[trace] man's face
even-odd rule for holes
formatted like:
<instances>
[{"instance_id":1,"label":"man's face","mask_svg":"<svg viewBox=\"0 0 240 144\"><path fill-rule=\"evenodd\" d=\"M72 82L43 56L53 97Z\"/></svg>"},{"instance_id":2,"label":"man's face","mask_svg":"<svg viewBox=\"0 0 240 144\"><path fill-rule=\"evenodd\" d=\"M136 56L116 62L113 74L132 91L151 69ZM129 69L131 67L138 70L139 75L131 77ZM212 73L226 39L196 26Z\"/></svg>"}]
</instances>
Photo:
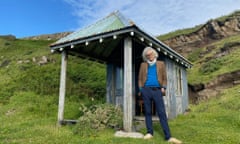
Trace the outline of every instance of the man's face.
<instances>
[{"instance_id":1,"label":"man's face","mask_svg":"<svg viewBox=\"0 0 240 144\"><path fill-rule=\"evenodd\" d=\"M155 58L154 54L152 50L148 50L146 54L146 58L150 61L153 61Z\"/></svg>"}]
</instances>

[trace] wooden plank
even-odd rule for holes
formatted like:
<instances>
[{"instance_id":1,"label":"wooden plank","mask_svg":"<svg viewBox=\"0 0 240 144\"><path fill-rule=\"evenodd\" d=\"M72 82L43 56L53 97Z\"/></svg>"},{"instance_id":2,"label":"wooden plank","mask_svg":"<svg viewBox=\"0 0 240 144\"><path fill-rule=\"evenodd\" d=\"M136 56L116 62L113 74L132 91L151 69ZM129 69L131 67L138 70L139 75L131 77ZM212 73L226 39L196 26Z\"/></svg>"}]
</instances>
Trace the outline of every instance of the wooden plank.
<instances>
[{"instance_id":1,"label":"wooden plank","mask_svg":"<svg viewBox=\"0 0 240 144\"><path fill-rule=\"evenodd\" d=\"M130 132L132 131L133 112L132 105L133 104L132 101L133 94L132 89L132 39L129 37L128 37L124 39L124 101L123 99L124 103L123 110L124 114L123 118L124 120L123 124L124 128L125 131Z\"/></svg>"},{"instance_id":2,"label":"wooden plank","mask_svg":"<svg viewBox=\"0 0 240 144\"><path fill-rule=\"evenodd\" d=\"M59 124L64 125L73 125L78 123L78 120L63 120L59 122L61 123Z\"/></svg>"},{"instance_id":3,"label":"wooden plank","mask_svg":"<svg viewBox=\"0 0 240 144\"><path fill-rule=\"evenodd\" d=\"M188 108L189 104L188 89L187 73L186 69L182 67L182 71L183 85L183 91L182 106L182 113L184 113Z\"/></svg>"},{"instance_id":4,"label":"wooden plank","mask_svg":"<svg viewBox=\"0 0 240 144\"><path fill-rule=\"evenodd\" d=\"M58 124L62 124L61 123L64 119L64 105L65 101L66 85L66 78L67 62L67 55L66 51L62 51L61 66L60 84L59 94L59 98L58 113Z\"/></svg>"},{"instance_id":5,"label":"wooden plank","mask_svg":"<svg viewBox=\"0 0 240 144\"><path fill-rule=\"evenodd\" d=\"M170 119L174 119L172 118L176 117L176 97L175 93L176 89L176 77L175 70L176 64L171 61L172 60L166 59L165 58L165 63L167 75L167 95L164 97L165 101L165 106L167 114L167 117Z\"/></svg>"}]
</instances>

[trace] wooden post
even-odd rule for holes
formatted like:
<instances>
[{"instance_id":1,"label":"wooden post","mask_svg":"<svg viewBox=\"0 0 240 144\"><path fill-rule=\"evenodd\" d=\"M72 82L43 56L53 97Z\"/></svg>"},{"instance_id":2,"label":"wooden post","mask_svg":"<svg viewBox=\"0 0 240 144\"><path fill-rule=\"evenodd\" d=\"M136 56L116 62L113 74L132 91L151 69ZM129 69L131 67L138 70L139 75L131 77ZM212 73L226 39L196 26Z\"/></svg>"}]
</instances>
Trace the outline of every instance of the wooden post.
<instances>
[{"instance_id":1,"label":"wooden post","mask_svg":"<svg viewBox=\"0 0 240 144\"><path fill-rule=\"evenodd\" d=\"M66 77L67 61L67 54L65 50L62 51L61 65L61 69L60 82L59 97L58 113L58 123L60 126L63 121L64 119L64 105L65 101L66 85Z\"/></svg>"},{"instance_id":2,"label":"wooden post","mask_svg":"<svg viewBox=\"0 0 240 144\"><path fill-rule=\"evenodd\" d=\"M131 132L132 130L132 122L133 118L132 101L133 94L132 85L132 39L129 37L128 37L124 39L124 88L123 111L123 122L124 130L128 131L126 132Z\"/></svg>"}]
</instances>

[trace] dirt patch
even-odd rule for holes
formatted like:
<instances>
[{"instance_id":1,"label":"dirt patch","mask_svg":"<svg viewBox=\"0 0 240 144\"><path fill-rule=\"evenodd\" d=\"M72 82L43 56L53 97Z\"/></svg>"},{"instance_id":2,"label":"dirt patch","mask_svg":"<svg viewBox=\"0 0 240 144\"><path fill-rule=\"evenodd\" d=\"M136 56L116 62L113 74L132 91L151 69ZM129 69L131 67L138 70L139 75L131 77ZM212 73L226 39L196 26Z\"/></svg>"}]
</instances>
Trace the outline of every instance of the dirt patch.
<instances>
[{"instance_id":1,"label":"dirt patch","mask_svg":"<svg viewBox=\"0 0 240 144\"><path fill-rule=\"evenodd\" d=\"M220 75L217 78L206 84L201 84L203 83L192 85L188 84L189 98L190 103L195 104L199 103L201 101L209 99L210 97L214 97L218 95L221 91L227 88L230 88L236 85L239 85L240 83L240 70L238 70L236 71Z\"/></svg>"}]
</instances>

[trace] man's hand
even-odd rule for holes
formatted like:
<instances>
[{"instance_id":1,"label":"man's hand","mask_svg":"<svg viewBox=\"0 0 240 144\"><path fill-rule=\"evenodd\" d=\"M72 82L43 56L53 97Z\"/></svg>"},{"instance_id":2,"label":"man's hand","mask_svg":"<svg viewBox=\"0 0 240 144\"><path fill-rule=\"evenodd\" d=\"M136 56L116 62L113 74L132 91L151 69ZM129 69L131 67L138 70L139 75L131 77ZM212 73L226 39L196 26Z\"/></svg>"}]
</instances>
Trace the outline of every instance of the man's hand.
<instances>
[{"instance_id":1,"label":"man's hand","mask_svg":"<svg viewBox=\"0 0 240 144\"><path fill-rule=\"evenodd\" d=\"M138 96L141 96L141 92L138 92Z\"/></svg>"},{"instance_id":2,"label":"man's hand","mask_svg":"<svg viewBox=\"0 0 240 144\"><path fill-rule=\"evenodd\" d=\"M166 95L166 91L165 88L161 88L162 95L165 96Z\"/></svg>"}]
</instances>

